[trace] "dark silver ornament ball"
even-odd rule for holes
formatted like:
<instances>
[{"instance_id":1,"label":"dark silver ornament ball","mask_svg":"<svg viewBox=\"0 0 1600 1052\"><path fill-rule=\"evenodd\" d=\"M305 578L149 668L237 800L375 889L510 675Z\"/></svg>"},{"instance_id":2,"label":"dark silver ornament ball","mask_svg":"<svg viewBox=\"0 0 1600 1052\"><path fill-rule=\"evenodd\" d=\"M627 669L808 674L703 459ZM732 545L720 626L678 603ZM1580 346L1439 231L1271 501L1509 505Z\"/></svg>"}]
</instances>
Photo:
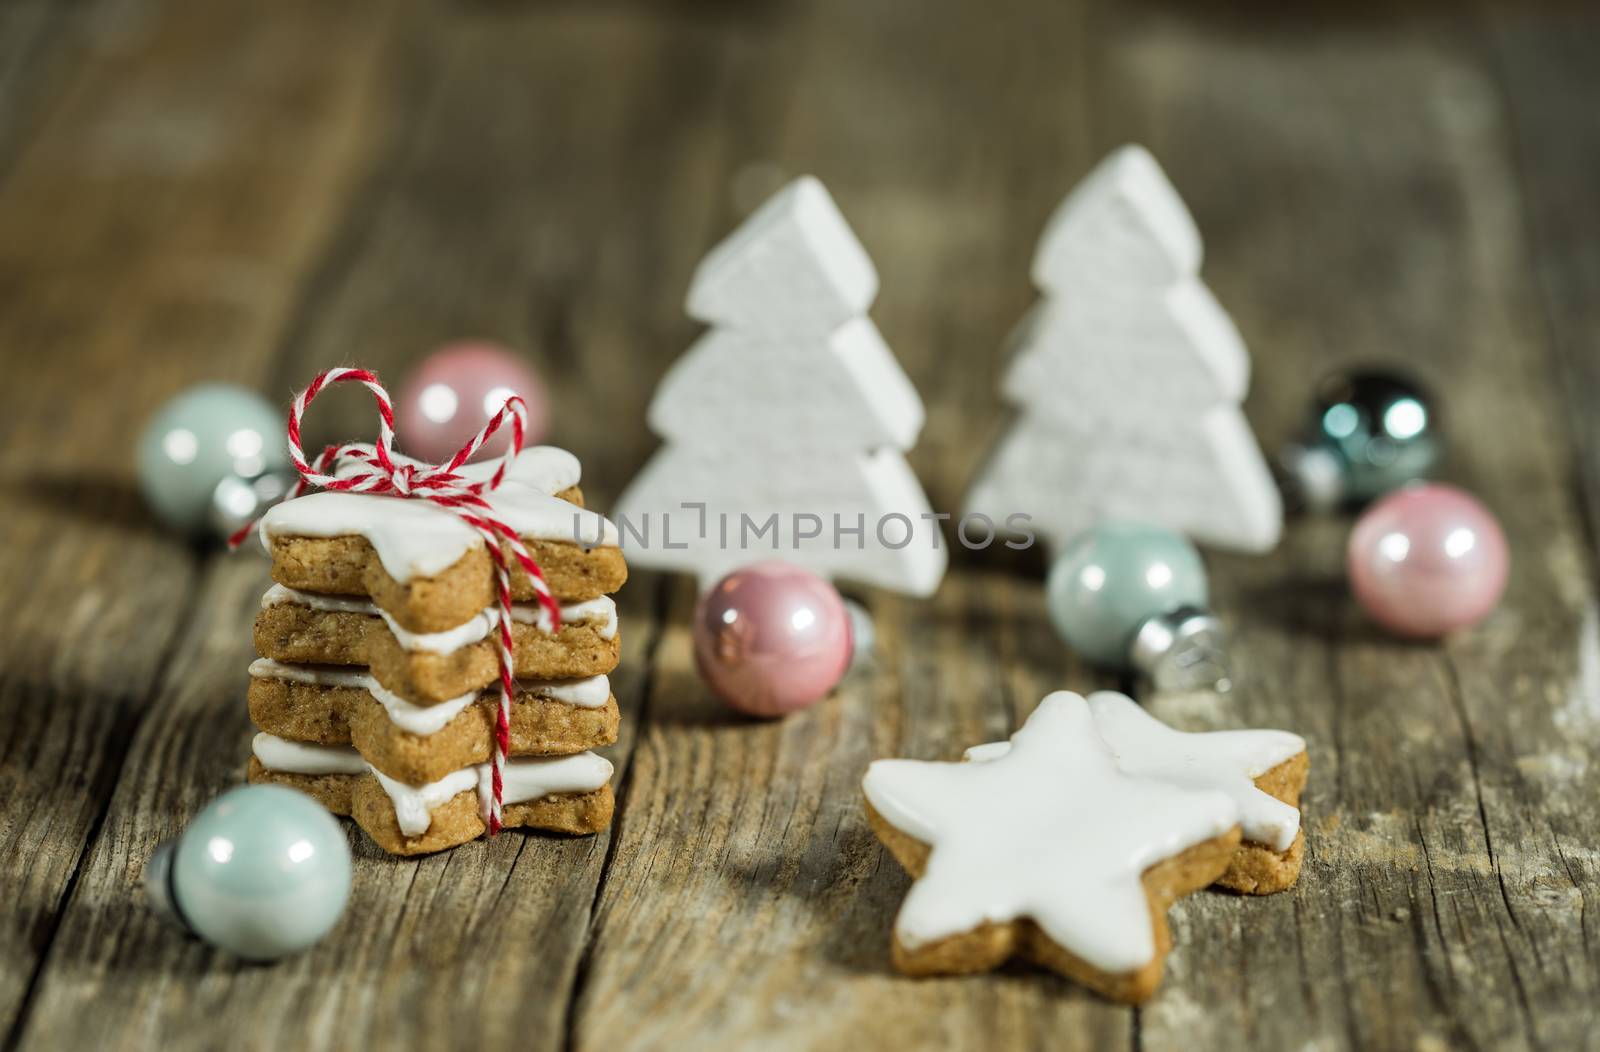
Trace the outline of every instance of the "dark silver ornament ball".
<instances>
[{"instance_id":1,"label":"dark silver ornament ball","mask_svg":"<svg viewBox=\"0 0 1600 1052\"><path fill-rule=\"evenodd\" d=\"M1317 510L1361 506L1399 487L1430 475L1442 454L1437 406L1425 388L1411 377L1392 369L1364 368L1339 372L1325 378L1317 387L1302 440L1286 448L1279 459L1290 501Z\"/></svg>"}]
</instances>

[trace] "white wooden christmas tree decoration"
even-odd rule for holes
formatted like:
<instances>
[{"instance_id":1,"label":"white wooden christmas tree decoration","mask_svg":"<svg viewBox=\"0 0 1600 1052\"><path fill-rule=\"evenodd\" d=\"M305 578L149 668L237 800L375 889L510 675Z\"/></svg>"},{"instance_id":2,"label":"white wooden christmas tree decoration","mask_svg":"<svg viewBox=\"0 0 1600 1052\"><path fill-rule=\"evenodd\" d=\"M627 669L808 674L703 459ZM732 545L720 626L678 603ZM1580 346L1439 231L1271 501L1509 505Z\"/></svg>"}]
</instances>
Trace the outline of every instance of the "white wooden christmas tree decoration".
<instances>
[{"instance_id":1,"label":"white wooden christmas tree decoration","mask_svg":"<svg viewBox=\"0 0 1600 1052\"><path fill-rule=\"evenodd\" d=\"M1148 151L1132 144L1116 150L1070 193L1045 227L1031 270L1042 297L1012 335L1013 358L1002 382L1002 396L1021 411L968 495L967 510L1002 524L1014 513L1027 513L1036 534L1057 547L1102 520L1137 520L1167 527L1214 546L1257 552L1273 548L1281 531L1282 509L1277 487L1240 408L1249 378L1249 355L1233 322L1200 279L1201 244L1193 218Z\"/></svg>"},{"instance_id":2,"label":"white wooden christmas tree decoration","mask_svg":"<svg viewBox=\"0 0 1600 1052\"><path fill-rule=\"evenodd\" d=\"M614 510L631 565L695 573L705 588L734 568L776 557L821 574L926 597L938 587L947 556L924 492L902 455L913 446L925 418L921 400L867 314L879 282L871 261L820 181L807 175L778 192L701 262L690 287L687 312L713 326L667 373L651 402L647 422L666 442L627 488Z\"/></svg>"}]
</instances>

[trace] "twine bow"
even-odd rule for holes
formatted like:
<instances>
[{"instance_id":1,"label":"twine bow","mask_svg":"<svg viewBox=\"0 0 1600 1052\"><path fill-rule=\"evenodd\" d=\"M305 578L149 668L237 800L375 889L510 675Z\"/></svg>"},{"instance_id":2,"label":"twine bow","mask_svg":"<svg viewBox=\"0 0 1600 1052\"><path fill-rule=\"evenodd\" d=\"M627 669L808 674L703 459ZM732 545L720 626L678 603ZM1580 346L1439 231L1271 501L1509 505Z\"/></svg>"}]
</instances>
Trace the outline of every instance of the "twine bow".
<instances>
[{"instance_id":1,"label":"twine bow","mask_svg":"<svg viewBox=\"0 0 1600 1052\"><path fill-rule=\"evenodd\" d=\"M491 805L486 821L491 837L502 828L503 771L509 749L511 701L515 686L512 635L510 566L502 546L508 549L530 579L555 632L560 630L560 606L551 593L540 569L513 528L497 518L484 494L500 487L511 464L522 448L527 424L525 402L513 394L478 433L442 465L397 464L393 456L394 420L391 398L374 373L361 369L341 367L320 372L294 399L287 423L288 450L300 476L285 499L297 498L311 488L427 500L452 512L481 536L495 565L499 615L496 636L498 646L500 693L494 738ZM348 382L361 383L373 394L379 413L379 437L372 451L353 444L327 446L314 462L308 462L302 449L300 429L302 416L313 399L328 386ZM512 439L492 476L486 481L472 481L455 472L509 420ZM330 473L342 457L364 464L368 469L341 477ZM229 538L230 548L237 548L257 526L254 521Z\"/></svg>"}]
</instances>

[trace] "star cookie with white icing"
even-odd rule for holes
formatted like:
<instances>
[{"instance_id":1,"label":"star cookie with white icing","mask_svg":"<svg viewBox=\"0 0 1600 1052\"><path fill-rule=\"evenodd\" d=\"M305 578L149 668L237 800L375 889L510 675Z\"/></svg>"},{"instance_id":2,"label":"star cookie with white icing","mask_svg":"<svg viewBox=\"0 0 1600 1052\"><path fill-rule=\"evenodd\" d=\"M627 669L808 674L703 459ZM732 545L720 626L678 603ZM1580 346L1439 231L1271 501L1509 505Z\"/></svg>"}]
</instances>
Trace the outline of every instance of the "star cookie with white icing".
<instances>
[{"instance_id":1,"label":"star cookie with white icing","mask_svg":"<svg viewBox=\"0 0 1600 1052\"><path fill-rule=\"evenodd\" d=\"M1302 866L1304 843L1298 804L1309 771L1306 744L1300 736L1280 730L1241 730L1189 733L1170 728L1122 693L1101 691L1087 697L1095 725L1125 773L1152 778L1183 788L1222 791L1234 800L1239 812L1243 838L1226 872L1215 883L1246 894L1272 894L1294 886ZM1010 744L1001 742L968 749L966 759L981 762L1005 754Z\"/></svg>"},{"instance_id":2,"label":"star cookie with white icing","mask_svg":"<svg viewBox=\"0 0 1600 1052\"><path fill-rule=\"evenodd\" d=\"M273 506L260 521L261 542L272 560L272 579L288 588L313 593L369 597L408 632L430 634L452 631L495 603L493 564L481 535L453 512L429 502L368 493L320 490ZM512 462L503 485L485 495L493 514L516 532L541 569L549 590L564 602L590 600L618 590L627 578L618 531L609 520L583 507L579 461L564 449L540 446L523 450ZM513 559L510 568L512 598L526 603L538 598L530 578ZM463 466L460 474L477 482L490 477L494 463ZM347 457L336 466L335 475L370 470L367 465ZM397 463L418 463L397 455Z\"/></svg>"},{"instance_id":3,"label":"star cookie with white icing","mask_svg":"<svg viewBox=\"0 0 1600 1052\"><path fill-rule=\"evenodd\" d=\"M1174 899L1204 887L1226 872L1240 840L1237 803L1223 791L1187 789L1123 771L1096 728L1088 702L1076 693L1058 692L1047 696L1003 751L980 763L879 760L870 766L863 783L871 826L915 879L895 922L892 957L896 968L912 976L989 971L1015 955L1040 963L1115 1000L1135 1003L1150 997L1159 983L1170 939L1164 912Z\"/></svg>"},{"instance_id":4,"label":"star cookie with white icing","mask_svg":"<svg viewBox=\"0 0 1600 1052\"><path fill-rule=\"evenodd\" d=\"M1310 764L1304 739L1288 731L1259 729L1188 733L1170 728L1125 695L1107 691L1089 695L1088 702L1098 727L1124 771L1185 787L1221 790L1234 799L1239 808L1243 840L1219 885L1248 894L1269 894L1285 890L1296 882L1303 861L1304 839L1298 807Z\"/></svg>"}]
</instances>

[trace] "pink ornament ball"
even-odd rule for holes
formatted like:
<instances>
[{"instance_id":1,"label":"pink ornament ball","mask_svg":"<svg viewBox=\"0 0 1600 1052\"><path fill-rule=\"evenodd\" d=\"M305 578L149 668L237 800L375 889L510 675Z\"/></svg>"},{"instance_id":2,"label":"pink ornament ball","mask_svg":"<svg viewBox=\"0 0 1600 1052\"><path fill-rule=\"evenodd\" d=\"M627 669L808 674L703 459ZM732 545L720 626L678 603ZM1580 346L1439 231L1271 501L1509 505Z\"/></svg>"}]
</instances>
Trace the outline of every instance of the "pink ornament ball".
<instances>
[{"instance_id":1,"label":"pink ornament ball","mask_svg":"<svg viewBox=\"0 0 1600 1052\"><path fill-rule=\"evenodd\" d=\"M842 678L852 658L852 636L849 617L841 596L829 582L798 566L771 560L729 573L698 601L691 632L697 668L712 691L735 710L752 716L777 717L806 707L826 696Z\"/></svg>"},{"instance_id":2,"label":"pink ornament ball","mask_svg":"<svg viewBox=\"0 0 1600 1052\"><path fill-rule=\"evenodd\" d=\"M528 424L524 447L542 442L548 428L548 398L543 382L524 361L500 345L482 341L465 341L447 344L426 358L402 385L396 407L396 429L399 451L431 463L442 463L468 442L513 393L521 395L526 403ZM504 453L510 430L503 428L472 459L482 460Z\"/></svg>"},{"instance_id":3,"label":"pink ornament ball","mask_svg":"<svg viewBox=\"0 0 1600 1052\"><path fill-rule=\"evenodd\" d=\"M1455 487L1427 483L1399 490L1376 503L1358 519L1347 546L1348 575L1356 598L1373 621L1398 636L1431 640L1483 620L1499 602L1507 582L1509 566L1508 544L1496 519L1477 499Z\"/></svg>"}]
</instances>

